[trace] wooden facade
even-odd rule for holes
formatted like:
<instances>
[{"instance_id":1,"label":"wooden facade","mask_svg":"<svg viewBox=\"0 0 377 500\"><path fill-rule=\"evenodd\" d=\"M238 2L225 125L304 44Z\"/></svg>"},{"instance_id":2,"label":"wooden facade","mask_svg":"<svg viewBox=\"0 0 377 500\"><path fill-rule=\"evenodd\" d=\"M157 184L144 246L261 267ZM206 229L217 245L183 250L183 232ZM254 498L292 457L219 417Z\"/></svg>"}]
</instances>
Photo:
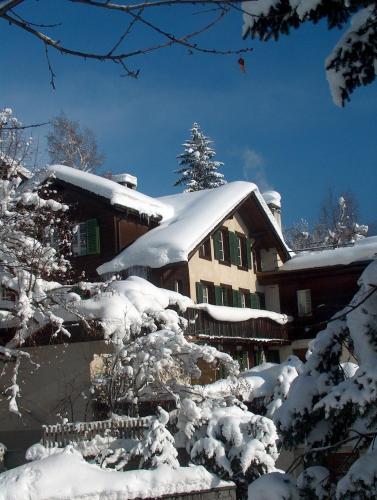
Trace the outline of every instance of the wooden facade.
<instances>
[{"instance_id":1,"label":"wooden facade","mask_svg":"<svg viewBox=\"0 0 377 500\"><path fill-rule=\"evenodd\" d=\"M156 226L157 221L142 216L134 211L112 206L107 199L56 179L52 185L59 198L69 205L70 209L68 215L74 223L78 223L90 220L96 220L99 228L99 247L96 253L74 256L71 259L73 270L73 279L79 279L84 272L86 280L99 281L99 277L96 271L97 267L110 260L121 251L150 229Z\"/></svg>"},{"instance_id":2,"label":"wooden facade","mask_svg":"<svg viewBox=\"0 0 377 500\"><path fill-rule=\"evenodd\" d=\"M289 336L290 340L314 338L318 332L326 327L326 321L348 304L358 289L357 282L368 262L358 262L345 266L336 266L267 273L258 273L258 280L261 285L279 285L281 311L294 319L289 327ZM311 312L304 315L299 315L297 294L298 290L309 290L311 299Z\"/></svg>"}]
</instances>

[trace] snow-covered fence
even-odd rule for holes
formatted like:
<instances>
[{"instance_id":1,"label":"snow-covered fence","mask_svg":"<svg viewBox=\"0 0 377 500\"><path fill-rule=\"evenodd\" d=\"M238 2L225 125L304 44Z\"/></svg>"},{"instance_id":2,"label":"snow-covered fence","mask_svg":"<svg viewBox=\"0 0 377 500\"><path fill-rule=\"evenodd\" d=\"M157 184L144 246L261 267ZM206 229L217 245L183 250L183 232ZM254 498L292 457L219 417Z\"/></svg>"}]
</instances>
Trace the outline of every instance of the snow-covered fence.
<instances>
[{"instance_id":1,"label":"snow-covered fence","mask_svg":"<svg viewBox=\"0 0 377 500\"><path fill-rule=\"evenodd\" d=\"M43 426L43 430L42 443L45 447L50 448L55 446L62 447L82 441L89 441L96 436L106 437L110 436L119 439L139 439L143 436L143 431L150 426L150 422L153 417L144 417L140 418L130 418L112 419L99 421L68 423Z\"/></svg>"}]
</instances>

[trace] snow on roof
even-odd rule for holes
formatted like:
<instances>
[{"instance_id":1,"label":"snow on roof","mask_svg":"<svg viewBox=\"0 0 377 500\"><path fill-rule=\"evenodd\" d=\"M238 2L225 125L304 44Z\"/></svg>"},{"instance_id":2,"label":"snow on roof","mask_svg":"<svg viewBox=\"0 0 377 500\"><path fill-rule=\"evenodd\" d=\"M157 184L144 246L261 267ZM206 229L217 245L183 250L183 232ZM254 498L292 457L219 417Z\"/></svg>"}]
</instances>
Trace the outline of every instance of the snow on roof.
<instances>
[{"instance_id":1,"label":"snow on roof","mask_svg":"<svg viewBox=\"0 0 377 500\"><path fill-rule=\"evenodd\" d=\"M137 177L132 175L128 173L123 173L119 174L115 174L111 176L111 180L112 180L118 183L122 183L122 182L131 184L131 185L135 186L136 189L137 185Z\"/></svg>"},{"instance_id":2,"label":"snow on roof","mask_svg":"<svg viewBox=\"0 0 377 500\"><path fill-rule=\"evenodd\" d=\"M288 318L285 314L281 314L274 312L260 309L242 308L236 308L232 307L211 305L206 303L189 306L192 308L205 310L212 318L219 321L234 322L246 321L250 319L263 318L268 318L282 325L286 324L288 322Z\"/></svg>"},{"instance_id":3,"label":"snow on roof","mask_svg":"<svg viewBox=\"0 0 377 500\"><path fill-rule=\"evenodd\" d=\"M276 207L281 208L281 197L280 193L277 192L272 190L268 190L270 191L263 192L262 195L267 205L273 205Z\"/></svg>"},{"instance_id":4,"label":"snow on roof","mask_svg":"<svg viewBox=\"0 0 377 500\"><path fill-rule=\"evenodd\" d=\"M287 271L304 269L322 267L341 265L347 265L353 262L366 261L377 258L377 236L373 236L356 241L354 245L349 247L345 247L316 251L302 252L294 256L280 267L278 271Z\"/></svg>"},{"instance_id":5,"label":"snow on roof","mask_svg":"<svg viewBox=\"0 0 377 500\"><path fill-rule=\"evenodd\" d=\"M137 470L124 472L105 470L96 465L85 462L81 455L69 445L62 452L53 454L46 458L32 462L8 471L0 475L0 499L21 499L48 500L60 498L75 500L86 498L97 499L122 499L126 500L148 498L158 498L168 494L175 496L180 494L232 486L233 483L224 481L209 472L202 466L181 467L176 470L164 465L154 470Z\"/></svg>"},{"instance_id":6,"label":"snow on roof","mask_svg":"<svg viewBox=\"0 0 377 500\"><path fill-rule=\"evenodd\" d=\"M169 208L157 199L150 197L139 192L121 185L114 181L94 174L63 165L53 165L47 168L47 173L52 173L58 179L108 199L111 205L117 205L125 208L129 208L146 215L160 218L164 216L169 216Z\"/></svg>"},{"instance_id":7,"label":"snow on roof","mask_svg":"<svg viewBox=\"0 0 377 500\"><path fill-rule=\"evenodd\" d=\"M159 226L146 233L110 261L100 266L96 271L100 274L116 272L138 265L158 268L173 263L187 261L190 253L236 206L250 194L254 193L278 235L284 241L279 227L255 184L242 181L228 183L215 189L179 194L163 197L157 200L168 208Z\"/></svg>"}]
</instances>

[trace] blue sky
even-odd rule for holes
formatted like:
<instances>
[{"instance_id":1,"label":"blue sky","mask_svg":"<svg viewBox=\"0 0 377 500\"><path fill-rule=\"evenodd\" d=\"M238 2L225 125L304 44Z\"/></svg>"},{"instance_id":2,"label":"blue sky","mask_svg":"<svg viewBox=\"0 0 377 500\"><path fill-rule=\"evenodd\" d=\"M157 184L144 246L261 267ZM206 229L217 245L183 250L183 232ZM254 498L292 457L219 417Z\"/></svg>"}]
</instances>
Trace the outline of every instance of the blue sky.
<instances>
[{"instance_id":1,"label":"blue sky","mask_svg":"<svg viewBox=\"0 0 377 500\"><path fill-rule=\"evenodd\" d=\"M257 182L263 188L277 189L283 196L283 222L288 226L300 217L314 220L321 200L330 186L339 191L352 190L358 198L362 223L377 220L376 174L377 142L377 85L359 89L344 109L337 108L332 102L324 73L324 60L341 34L337 31L328 32L325 26L307 26L276 42L261 43L241 40L242 17L237 12L216 30L201 37L205 46L235 47L254 46L253 54L245 56L247 74L240 73L236 56L188 55L184 48L168 49L130 61L130 66L142 69L138 80L119 77L120 71L115 65L83 61L52 53L50 57L56 74L56 90L52 90L43 47L29 35L0 22L0 106L10 106L25 123L45 121L62 112L94 130L106 159L102 171L128 172L138 176L140 191L155 196L176 192L174 169L178 168L176 158L194 120L214 140L218 159L225 162L223 172L229 181L243 179ZM71 4L65 0L28 0L18 11L35 22L64 22L55 35L72 46L83 48L90 44L107 49L124 27L124 17ZM186 11L169 11L166 18L161 10L153 14L166 26L179 29L198 20ZM135 46L152 44L156 37L142 31L134 40ZM43 154L45 129L34 134Z\"/></svg>"}]
</instances>

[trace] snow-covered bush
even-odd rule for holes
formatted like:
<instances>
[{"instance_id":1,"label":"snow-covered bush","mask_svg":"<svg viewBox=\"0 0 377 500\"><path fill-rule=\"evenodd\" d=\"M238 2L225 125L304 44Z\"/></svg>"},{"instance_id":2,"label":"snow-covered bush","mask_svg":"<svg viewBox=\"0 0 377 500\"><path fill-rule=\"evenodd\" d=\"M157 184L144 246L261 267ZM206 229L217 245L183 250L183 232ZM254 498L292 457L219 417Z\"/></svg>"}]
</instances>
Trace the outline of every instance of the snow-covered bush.
<instances>
[{"instance_id":1,"label":"snow-covered bush","mask_svg":"<svg viewBox=\"0 0 377 500\"><path fill-rule=\"evenodd\" d=\"M377 295L377 261L373 261L364 271L359 281L360 288L351 302L344 310L338 313L329 321L326 329L319 333L310 346L307 360L301 373L293 382L287 399L274 415L274 419L285 446L292 449L301 445L305 447L305 466L326 465L327 454L336 450L345 444L351 445L355 451L366 451L365 455L357 459L343 480L335 484L337 498L351 498L354 485L358 484L359 498L374 498L377 494L376 483L374 479L377 475L375 452L372 447L377 433ZM349 347L360 365L356 371L344 370L340 364L342 348ZM362 466L369 460L369 468Z\"/></svg>"},{"instance_id":2,"label":"snow-covered bush","mask_svg":"<svg viewBox=\"0 0 377 500\"><path fill-rule=\"evenodd\" d=\"M15 360L8 386L1 395L9 399L9 407L12 412L19 413L16 400L20 393L17 377L21 358L29 358L28 354L17 349L24 343L27 337L49 324L53 326L55 333L59 331L67 333L63 326L63 320L55 314L48 297L49 291L60 286L56 281L64 276L69 266L63 250L68 248L69 243L63 229L67 206L60 203L50 197L48 186L42 188L31 180L24 182L31 174L21 163L27 156L31 141L23 137L22 125L13 115L11 109L0 110L0 286L1 294L0 317L0 328L9 328L15 334L5 347L0 347L1 360L5 363Z\"/></svg>"},{"instance_id":3,"label":"snow-covered bush","mask_svg":"<svg viewBox=\"0 0 377 500\"><path fill-rule=\"evenodd\" d=\"M106 404L111 412L119 414L127 413L133 416L138 415L140 402L169 400L176 404L181 400L195 393L195 388L191 384L191 378L200 378L199 362L222 365L227 373L233 376L238 374L238 363L228 355L211 346L196 344L186 339L184 335L186 320L169 306L175 306L184 310L192 301L175 292L158 288L141 278L131 277L124 281L110 283L105 292L101 291L90 300L78 302L75 308L80 315L100 317L99 324L103 325L105 336L114 344L114 354L104 357L104 368L93 380L93 390L97 398Z\"/></svg>"}]
</instances>

